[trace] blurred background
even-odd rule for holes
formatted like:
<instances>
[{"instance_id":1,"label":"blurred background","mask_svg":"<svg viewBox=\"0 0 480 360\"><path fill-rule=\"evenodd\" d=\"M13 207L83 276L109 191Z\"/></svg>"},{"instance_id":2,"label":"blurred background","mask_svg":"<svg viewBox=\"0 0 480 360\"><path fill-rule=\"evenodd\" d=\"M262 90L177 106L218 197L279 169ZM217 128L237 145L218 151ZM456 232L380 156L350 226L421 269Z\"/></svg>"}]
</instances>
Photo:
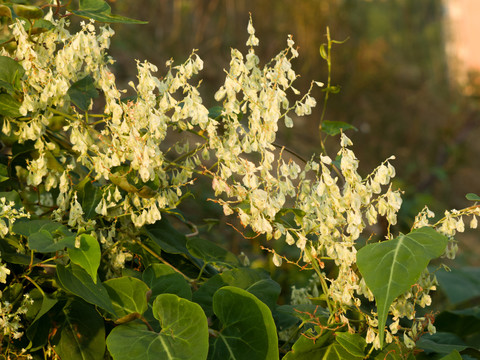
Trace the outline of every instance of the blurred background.
<instances>
[{"instance_id":1,"label":"blurred background","mask_svg":"<svg viewBox=\"0 0 480 360\"><path fill-rule=\"evenodd\" d=\"M204 99L213 99L213 95L224 79L223 69L228 67L231 47L246 51L248 17L250 12L261 44L256 51L264 64L286 46L287 35L292 34L301 54L293 65L301 76L296 87L305 92L311 80L326 81L327 67L319 52L320 45L326 41L326 26L330 29L331 39L348 41L332 48L332 84L341 86L340 94L331 95L327 107L326 119L352 123L359 131L347 133L354 143L354 150L360 161L362 175L367 174L383 160L394 154L397 173L396 184L405 191L402 212L407 217L400 230L407 231L415 214L426 204L440 216L444 209L461 208L474 204L465 199L465 193L480 193L480 82L477 73L480 68L479 24L480 4L478 0L258 0L110 0L114 13L148 21L148 25L113 25L116 34L110 52L117 59L116 72L121 81L127 82L135 77L135 59L150 61L158 66L160 75L164 70L165 61L173 57L176 63L183 62L194 48L206 63L201 76ZM318 123L323 105L323 94L318 88L313 93L319 104L312 116L297 120L294 129L280 135L282 143L308 158L319 151ZM460 261L472 265L480 265L479 232L468 232L460 238ZM212 218L222 213L212 203ZM337 140L332 138L327 145L336 150ZM207 101L206 107L216 105Z\"/></svg>"}]
</instances>

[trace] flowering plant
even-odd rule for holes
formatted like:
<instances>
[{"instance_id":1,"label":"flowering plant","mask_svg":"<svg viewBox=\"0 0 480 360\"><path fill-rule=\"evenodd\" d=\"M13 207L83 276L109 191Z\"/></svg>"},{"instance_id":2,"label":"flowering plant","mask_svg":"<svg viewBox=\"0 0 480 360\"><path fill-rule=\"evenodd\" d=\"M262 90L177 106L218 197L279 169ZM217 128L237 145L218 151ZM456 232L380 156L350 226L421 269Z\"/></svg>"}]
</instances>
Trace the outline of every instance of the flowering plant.
<instances>
[{"instance_id":1,"label":"flowering plant","mask_svg":"<svg viewBox=\"0 0 480 360\"><path fill-rule=\"evenodd\" d=\"M458 211L447 211L444 218L432 223L433 213L426 207L416 218L411 232L395 237L391 231L402 203L401 192L390 183L396 171L388 159L363 178L358 172L358 162L346 133L352 125L320 119L322 153L306 161L275 141L280 122L292 128L295 116L309 115L316 102L312 94L315 85L323 89L326 98L337 89L329 83L314 82L304 96L293 85L297 77L290 61L299 55L291 35L287 40L287 48L262 67L254 49L260 44L251 21L248 25L247 54L233 48L225 82L213 96L219 105L208 110L204 105L196 78L204 63L194 51L182 65L168 60L164 76L156 77L157 67L147 62L137 62L137 81L128 83L135 95L127 97L109 67L115 62L108 54L112 29L97 22L137 22L114 14L103 0L81 0L77 9L56 1L42 8L30 5L0 4L0 13L8 24L9 39L0 48L0 110L3 147L0 168L0 281L2 285L0 345L7 357L81 359L142 359L149 357L176 359L279 359L302 359L308 355L323 358L359 359L373 357L398 359L413 355L416 341L425 333L434 333L433 315L417 316L417 308L429 307L436 280L427 267L430 260L443 256L453 258L457 250L454 234L465 230L464 218L471 217L470 227L476 228L477 205ZM236 214L241 224L258 235L296 249L298 258L293 261L271 247L272 261L278 267L284 262L315 271L307 288L293 289L291 305L276 305L281 288L266 272L249 266L248 261L201 237L197 226L189 221L179 209L185 198L199 190L194 186L200 176L211 180L212 200L228 215ZM338 136L341 144L334 159L325 151L326 136ZM74 14L88 19L75 34L69 31L69 17ZM385 238L376 238L372 231L382 217L387 222ZM327 42L319 51L330 66L331 39L327 32Z\"/></svg>"}]
</instances>

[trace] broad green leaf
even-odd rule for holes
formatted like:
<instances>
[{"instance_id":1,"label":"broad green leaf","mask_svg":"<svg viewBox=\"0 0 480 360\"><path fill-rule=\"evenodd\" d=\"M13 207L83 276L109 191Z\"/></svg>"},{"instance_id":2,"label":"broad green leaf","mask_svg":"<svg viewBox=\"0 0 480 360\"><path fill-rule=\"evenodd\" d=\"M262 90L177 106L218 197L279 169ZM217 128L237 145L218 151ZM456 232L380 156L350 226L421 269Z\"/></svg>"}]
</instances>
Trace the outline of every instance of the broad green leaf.
<instances>
[{"instance_id":1,"label":"broad green leaf","mask_svg":"<svg viewBox=\"0 0 480 360\"><path fill-rule=\"evenodd\" d=\"M354 126L348 123L347 123L340 121L331 121L325 120L324 122L323 120L321 127L321 131L322 131L328 135L333 136L340 134L343 131L352 129L356 131L358 131L358 129Z\"/></svg>"},{"instance_id":2,"label":"broad green leaf","mask_svg":"<svg viewBox=\"0 0 480 360\"><path fill-rule=\"evenodd\" d=\"M76 360L100 360L104 359L105 347L105 331L103 319L91 305L78 301L73 301L67 305L55 320L58 328L56 334L53 338L52 342L56 353L61 359Z\"/></svg>"},{"instance_id":3,"label":"broad green leaf","mask_svg":"<svg viewBox=\"0 0 480 360\"><path fill-rule=\"evenodd\" d=\"M13 59L9 57L5 56L0 56L0 82L7 84L11 87L7 89L12 94L14 90L20 90L20 81L23 76L25 72L24 68L17 62Z\"/></svg>"},{"instance_id":4,"label":"broad green leaf","mask_svg":"<svg viewBox=\"0 0 480 360\"><path fill-rule=\"evenodd\" d=\"M123 23L144 24L148 22L136 20L121 16L117 15L111 14L111 7L103 0L80 0L80 5L78 10L72 10L73 13L77 15L85 18L92 19L99 22L110 23Z\"/></svg>"},{"instance_id":5,"label":"broad green leaf","mask_svg":"<svg viewBox=\"0 0 480 360\"><path fill-rule=\"evenodd\" d=\"M480 196L477 195L473 193L469 193L466 195L466 199L468 200L475 201L480 201Z\"/></svg>"},{"instance_id":6,"label":"broad green leaf","mask_svg":"<svg viewBox=\"0 0 480 360\"><path fill-rule=\"evenodd\" d=\"M480 306L475 306L475 307L457 310L442 311L436 318L435 323L438 332L451 332L463 338L467 338L469 336L480 333Z\"/></svg>"},{"instance_id":7,"label":"broad green leaf","mask_svg":"<svg viewBox=\"0 0 480 360\"><path fill-rule=\"evenodd\" d=\"M71 264L66 267L60 264L56 265L56 273L59 284L62 288L78 296L84 300L90 303L98 306L114 315L116 314L108 293L106 289L99 280L95 283L87 272L82 268L74 264Z\"/></svg>"},{"instance_id":8,"label":"broad green leaf","mask_svg":"<svg viewBox=\"0 0 480 360\"><path fill-rule=\"evenodd\" d=\"M92 236L87 234L83 234L79 236L80 248L73 247L68 249L68 253L71 261L76 264L80 266L91 276L93 281L96 283L97 279L97 271L100 264L101 257L101 253L100 246L97 240Z\"/></svg>"},{"instance_id":9,"label":"broad green leaf","mask_svg":"<svg viewBox=\"0 0 480 360\"><path fill-rule=\"evenodd\" d=\"M28 19L39 19L43 18L44 14L42 10L39 8L35 6L29 5L13 4L13 9L15 13L18 17L22 17Z\"/></svg>"},{"instance_id":10,"label":"broad green leaf","mask_svg":"<svg viewBox=\"0 0 480 360\"><path fill-rule=\"evenodd\" d=\"M321 335L314 334L313 330L309 329L303 334L297 340L292 347L292 350L287 353L282 359L285 360L304 360L323 359L328 360L328 358L323 357L325 353L328 346L327 341L331 340L332 336L332 331L325 331L321 332L321 330L317 328L317 332Z\"/></svg>"},{"instance_id":11,"label":"broad green leaf","mask_svg":"<svg viewBox=\"0 0 480 360\"><path fill-rule=\"evenodd\" d=\"M357 252L357 263L359 270L376 299L380 340L381 347L383 347L384 329L389 309L394 299L407 291L418 279L431 260L442 255L445 250L448 241L446 237L438 233L432 227L424 227L413 231L408 234L400 236L392 240L367 245Z\"/></svg>"},{"instance_id":12,"label":"broad green leaf","mask_svg":"<svg viewBox=\"0 0 480 360\"><path fill-rule=\"evenodd\" d=\"M151 225L148 225L144 227L146 235L166 252L173 254L188 254L188 251L186 247L186 237L171 225L166 217L162 217L162 219L158 221Z\"/></svg>"},{"instance_id":13,"label":"broad green leaf","mask_svg":"<svg viewBox=\"0 0 480 360\"><path fill-rule=\"evenodd\" d=\"M364 358L365 356L364 351L367 344L364 338L360 335L356 333L355 334L351 334L347 332L337 332L335 335L336 341L353 357Z\"/></svg>"},{"instance_id":14,"label":"broad green leaf","mask_svg":"<svg viewBox=\"0 0 480 360\"><path fill-rule=\"evenodd\" d=\"M155 359L178 360L203 360L207 358L208 350L208 328L207 319L200 306L173 294L161 294L154 300L153 311L155 317L161 324L161 332L153 332L149 330L142 324L126 324L115 327L107 338L107 347L114 360L136 360Z\"/></svg>"},{"instance_id":15,"label":"broad green leaf","mask_svg":"<svg viewBox=\"0 0 480 360\"><path fill-rule=\"evenodd\" d=\"M248 291L254 295L272 309L274 309L276 302L281 290L279 284L272 280L266 272L260 269L240 268L226 271L221 274L215 275L205 282L193 295L193 300L201 305L207 315L210 316L213 314L212 303L212 299L215 292L222 287L228 285L237 287Z\"/></svg>"},{"instance_id":16,"label":"broad green leaf","mask_svg":"<svg viewBox=\"0 0 480 360\"><path fill-rule=\"evenodd\" d=\"M121 277L119 278L111 279L104 282L103 284L109 294L112 304L116 311L117 316L121 318L130 314L135 313L142 315L147 309L147 293L149 290L148 286L142 281L132 277Z\"/></svg>"},{"instance_id":17,"label":"broad green leaf","mask_svg":"<svg viewBox=\"0 0 480 360\"><path fill-rule=\"evenodd\" d=\"M460 354L457 350L453 350L452 352L445 356L438 360L462 360L462 356Z\"/></svg>"},{"instance_id":18,"label":"broad green leaf","mask_svg":"<svg viewBox=\"0 0 480 360\"><path fill-rule=\"evenodd\" d=\"M58 234L65 236L71 236L75 233L70 232L66 226L60 223L49 220L36 220L20 219L15 222L12 229L14 233L24 236L28 238L32 234L43 230L53 234L53 233Z\"/></svg>"},{"instance_id":19,"label":"broad green leaf","mask_svg":"<svg viewBox=\"0 0 480 360\"><path fill-rule=\"evenodd\" d=\"M455 350L462 351L469 347L457 336L455 334L443 332L438 332L431 335L424 335L416 342L416 346L421 349L427 354L437 353L442 354L448 354Z\"/></svg>"},{"instance_id":20,"label":"broad green leaf","mask_svg":"<svg viewBox=\"0 0 480 360\"><path fill-rule=\"evenodd\" d=\"M144 270L142 277L143 281L152 289L152 299L158 295L165 293L175 294L183 298L190 300L192 299L192 294L190 286L183 276L164 264L152 264Z\"/></svg>"},{"instance_id":21,"label":"broad green leaf","mask_svg":"<svg viewBox=\"0 0 480 360\"><path fill-rule=\"evenodd\" d=\"M225 265L232 267L236 267L240 265L239 261L234 254L226 250L212 242L208 240L196 237L192 237L187 240L187 248L190 253L194 256L203 260L208 263L218 264Z\"/></svg>"},{"instance_id":22,"label":"broad green leaf","mask_svg":"<svg viewBox=\"0 0 480 360\"><path fill-rule=\"evenodd\" d=\"M89 74L83 78L72 84L67 93L73 103L79 108L84 111L88 110L91 104L92 99L97 98L99 94L95 87L93 78Z\"/></svg>"},{"instance_id":23,"label":"broad green leaf","mask_svg":"<svg viewBox=\"0 0 480 360\"><path fill-rule=\"evenodd\" d=\"M75 243L75 234L68 230L66 226L60 223L49 220L34 220L22 219L15 222L12 229L14 233L27 237L30 249L44 253L54 252L66 248L74 247Z\"/></svg>"},{"instance_id":24,"label":"broad green leaf","mask_svg":"<svg viewBox=\"0 0 480 360\"><path fill-rule=\"evenodd\" d=\"M453 268L449 271L441 270L436 272L436 277L439 283L441 291L445 294L450 302L455 305L465 302L480 296L480 268L468 267L463 268Z\"/></svg>"},{"instance_id":25,"label":"broad green leaf","mask_svg":"<svg viewBox=\"0 0 480 360\"><path fill-rule=\"evenodd\" d=\"M58 251L66 248L70 248L74 247L75 243L75 236L63 237L62 235L60 240L57 236L46 230L42 229L41 230L28 236L28 245L30 249L43 253L49 253Z\"/></svg>"},{"instance_id":26,"label":"broad green leaf","mask_svg":"<svg viewBox=\"0 0 480 360\"><path fill-rule=\"evenodd\" d=\"M236 287L230 286L225 286L217 291L214 295L213 300L213 309L215 314L221 323L221 328L217 336L211 340L209 355L209 360L222 360L226 359L241 360L245 359L253 360L278 359L279 354L277 334L275 324L270 310L266 305L253 295L246 291Z\"/></svg>"},{"instance_id":27,"label":"broad green leaf","mask_svg":"<svg viewBox=\"0 0 480 360\"><path fill-rule=\"evenodd\" d=\"M1 93L0 96L0 115L2 115L8 117L20 117L21 115L19 111L21 104L9 94Z\"/></svg>"}]
</instances>

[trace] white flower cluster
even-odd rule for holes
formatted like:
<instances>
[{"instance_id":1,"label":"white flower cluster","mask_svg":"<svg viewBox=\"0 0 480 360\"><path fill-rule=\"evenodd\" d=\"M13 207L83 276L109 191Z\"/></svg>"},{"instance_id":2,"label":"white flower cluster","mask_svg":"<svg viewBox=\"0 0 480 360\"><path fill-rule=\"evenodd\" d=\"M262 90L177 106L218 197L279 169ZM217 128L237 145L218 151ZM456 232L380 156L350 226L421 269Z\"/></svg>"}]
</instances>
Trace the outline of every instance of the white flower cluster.
<instances>
[{"instance_id":1,"label":"white flower cluster","mask_svg":"<svg viewBox=\"0 0 480 360\"><path fill-rule=\"evenodd\" d=\"M18 339L23 336L22 327L21 320L22 322L21 316L27 313L28 309L33 303L28 294L25 294L21 304L16 309L13 304L12 304L7 301L0 301L0 338L3 339L3 337L10 337L10 339Z\"/></svg>"},{"instance_id":2,"label":"white flower cluster","mask_svg":"<svg viewBox=\"0 0 480 360\"><path fill-rule=\"evenodd\" d=\"M30 216L23 208L19 210L15 208L15 202L7 200L5 197L0 197L0 236L2 237L6 236L9 232L15 221L20 218L25 217L29 218Z\"/></svg>"}]
</instances>

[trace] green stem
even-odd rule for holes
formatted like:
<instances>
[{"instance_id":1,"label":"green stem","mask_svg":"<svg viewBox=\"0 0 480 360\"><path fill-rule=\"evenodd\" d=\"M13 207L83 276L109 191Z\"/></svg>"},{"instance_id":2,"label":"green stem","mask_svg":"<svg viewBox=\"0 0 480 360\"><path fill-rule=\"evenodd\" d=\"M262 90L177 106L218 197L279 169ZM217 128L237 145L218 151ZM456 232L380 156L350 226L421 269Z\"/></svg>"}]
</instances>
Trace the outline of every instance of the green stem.
<instances>
[{"instance_id":1,"label":"green stem","mask_svg":"<svg viewBox=\"0 0 480 360\"><path fill-rule=\"evenodd\" d=\"M331 315L334 314L334 310L330 300L329 301L328 292L328 286L319 266L317 259L312 256L311 253L306 250L305 250L307 256L315 271L319 277L323 293L325 294L325 298L326 300L327 306Z\"/></svg>"},{"instance_id":2,"label":"green stem","mask_svg":"<svg viewBox=\"0 0 480 360\"><path fill-rule=\"evenodd\" d=\"M47 107L47 111L48 110L53 113L64 117L72 121L76 121L79 120L75 117L60 111L51 107Z\"/></svg>"},{"instance_id":3,"label":"green stem","mask_svg":"<svg viewBox=\"0 0 480 360\"><path fill-rule=\"evenodd\" d=\"M27 275L24 275L23 277L30 281L41 293L43 297L44 296L45 298L45 294L42 288L31 278Z\"/></svg>"}]
</instances>

